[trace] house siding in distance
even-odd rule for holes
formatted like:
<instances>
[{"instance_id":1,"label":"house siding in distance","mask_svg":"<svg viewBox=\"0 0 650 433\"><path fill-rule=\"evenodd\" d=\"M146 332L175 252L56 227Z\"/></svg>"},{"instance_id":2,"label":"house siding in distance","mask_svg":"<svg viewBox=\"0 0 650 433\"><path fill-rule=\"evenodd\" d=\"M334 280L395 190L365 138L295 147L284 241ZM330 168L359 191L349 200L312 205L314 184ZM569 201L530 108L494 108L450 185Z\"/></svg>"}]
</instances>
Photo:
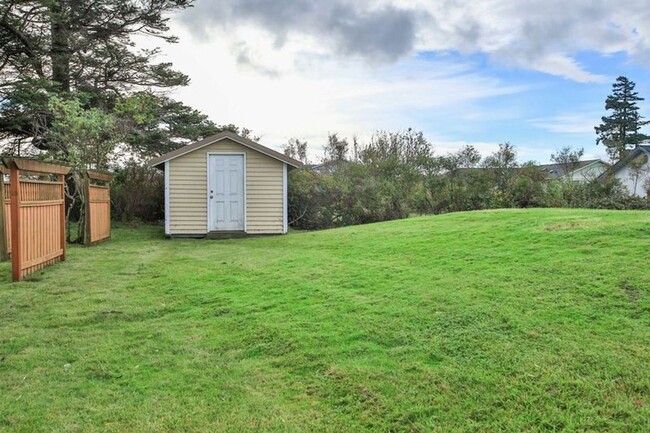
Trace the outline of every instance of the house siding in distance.
<instances>
[{"instance_id":1,"label":"house siding in distance","mask_svg":"<svg viewBox=\"0 0 650 433\"><path fill-rule=\"evenodd\" d=\"M647 197L650 184L650 144L638 145L635 149L634 149L625 157L616 163L607 174L617 178L632 196Z\"/></svg>"},{"instance_id":2,"label":"house siding in distance","mask_svg":"<svg viewBox=\"0 0 650 433\"><path fill-rule=\"evenodd\" d=\"M629 164L629 163L623 166L616 172L615 177L619 179L622 184L628 191L631 195L641 197L646 197L647 193L647 185L650 181L650 166L647 161L648 161L647 156L645 158L645 164L640 164L639 169L633 170ZM643 154L634 159L644 158Z\"/></svg>"}]
</instances>

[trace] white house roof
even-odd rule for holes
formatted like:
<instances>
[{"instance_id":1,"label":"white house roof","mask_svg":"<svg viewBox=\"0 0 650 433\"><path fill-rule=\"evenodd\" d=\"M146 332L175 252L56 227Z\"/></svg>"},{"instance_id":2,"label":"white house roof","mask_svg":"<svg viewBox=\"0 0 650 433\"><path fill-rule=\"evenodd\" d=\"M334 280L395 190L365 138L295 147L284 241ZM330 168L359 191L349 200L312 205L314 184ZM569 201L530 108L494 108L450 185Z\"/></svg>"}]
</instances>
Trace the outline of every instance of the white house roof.
<instances>
[{"instance_id":1,"label":"white house roof","mask_svg":"<svg viewBox=\"0 0 650 433\"><path fill-rule=\"evenodd\" d=\"M617 162L612 166L609 172L614 174L624 167L631 161L637 158L639 155L644 154L648 155L650 158L650 144L646 144L642 145L637 145L628 155Z\"/></svg>"}]
</instances>

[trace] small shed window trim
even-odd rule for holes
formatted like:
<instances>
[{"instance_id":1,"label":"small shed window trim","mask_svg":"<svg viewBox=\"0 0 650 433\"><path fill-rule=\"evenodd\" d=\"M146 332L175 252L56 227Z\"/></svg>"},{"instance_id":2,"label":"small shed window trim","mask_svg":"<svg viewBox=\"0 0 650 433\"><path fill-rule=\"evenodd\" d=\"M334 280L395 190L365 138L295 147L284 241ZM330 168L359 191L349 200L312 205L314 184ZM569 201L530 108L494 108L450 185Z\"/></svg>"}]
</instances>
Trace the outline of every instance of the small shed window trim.
<instances>
[{"instance_id":1,"label":"small shed window trim","mask_svg":"<svg viewBox=\"0 0 650 433\"><path fill-rule=\"evenodd\" d=\"M228 151L214 151L206 153L206 171L207 175L206 194L207 217L206 226L206 233L210 233L211 210L210 201L210 155L239 155L243 156L243 181L244 187L243 191L244 209L244 232L248 233L248 226L247 222L248 218L247 181L247 156L246 152Z\"/></svg>"}]
</instances>

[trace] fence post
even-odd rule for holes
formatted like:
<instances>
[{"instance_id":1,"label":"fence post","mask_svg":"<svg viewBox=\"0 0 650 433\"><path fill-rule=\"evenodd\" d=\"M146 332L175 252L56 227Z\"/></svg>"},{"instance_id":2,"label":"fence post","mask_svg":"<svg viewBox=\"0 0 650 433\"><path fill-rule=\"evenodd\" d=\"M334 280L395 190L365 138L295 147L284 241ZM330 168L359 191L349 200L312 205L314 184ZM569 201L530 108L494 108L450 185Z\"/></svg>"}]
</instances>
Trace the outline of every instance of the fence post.
<instances>
[{"instance_id":1,"label":"fence post","mask_svg":"<svg viewBox=\"0 0 650 433\"><path fill-rule=\"evenodd\" d=\"M12 261L12 277L13 281L19 281L21 278L22 260L21 231L20 205L21 200L20 189L20 172L18 168L15 164L12 164L10 170L10 186L11 208L11 217Z\"/></svg>"},{"instance_id":2,"label":"fence post","mask_svg":"<svg viewBox=\"0 0 650 433\"><path fill-rule=\"evenodd\" d=\"M91 243L91 214L90 191L90 178L87 172L81 173L83 181L84 209L84 217L82 220L85 226L84 229L84 244L88 247Z\"/></svg>"},{"instance_id":3,"label":"fence post","mask_svg":"<svg viewBox=\"0 0 650 433\"><path fill-rule=\"evenodd\" d=\"M6 225L5 204L4 205L5 197L4 170L5 169L0 169L0 261L5 261L9 259L8 250L8 246L6 229Z\"/></svg>"},{"instance_id":4,"label":"fence post","mask_svg":"<svg viewBox=\"0 0 650 433\"><path fill-rule=\"evenodd\" d=\"M60 226L60 242L62 250L62 255L60 259L62 261L66 261L66 204L65 197L66 199L65 188L65 174L58 174L56 177L58 182L60 182L61 196L63 200L60 206L60 217L61 221Z\"/></svg>"}]
</instances>

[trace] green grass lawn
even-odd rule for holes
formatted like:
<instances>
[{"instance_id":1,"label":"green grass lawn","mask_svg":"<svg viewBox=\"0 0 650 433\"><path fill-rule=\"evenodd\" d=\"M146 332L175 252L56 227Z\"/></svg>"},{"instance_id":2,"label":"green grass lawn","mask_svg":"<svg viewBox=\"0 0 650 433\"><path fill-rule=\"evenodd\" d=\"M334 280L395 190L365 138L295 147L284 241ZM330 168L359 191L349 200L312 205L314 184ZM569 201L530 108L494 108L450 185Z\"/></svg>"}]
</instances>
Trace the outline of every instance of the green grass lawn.
<instances>
[{"instance_id":1,"label":"green grass lawn","mask_svg":"<svg viewBox=\"0 0 650 433\"><path fill-rule=\"evenodd\" d=\"M12 285L9 264L0 264L0 431L156 432L161 431L499 431L650 431L650 213L579 210L516 210L461 213L284 236L217 241L164 239L160 227L116 228L112 241L92 248L71 247L67 262L52 266Z\"/></svg>"}]
</instances>

